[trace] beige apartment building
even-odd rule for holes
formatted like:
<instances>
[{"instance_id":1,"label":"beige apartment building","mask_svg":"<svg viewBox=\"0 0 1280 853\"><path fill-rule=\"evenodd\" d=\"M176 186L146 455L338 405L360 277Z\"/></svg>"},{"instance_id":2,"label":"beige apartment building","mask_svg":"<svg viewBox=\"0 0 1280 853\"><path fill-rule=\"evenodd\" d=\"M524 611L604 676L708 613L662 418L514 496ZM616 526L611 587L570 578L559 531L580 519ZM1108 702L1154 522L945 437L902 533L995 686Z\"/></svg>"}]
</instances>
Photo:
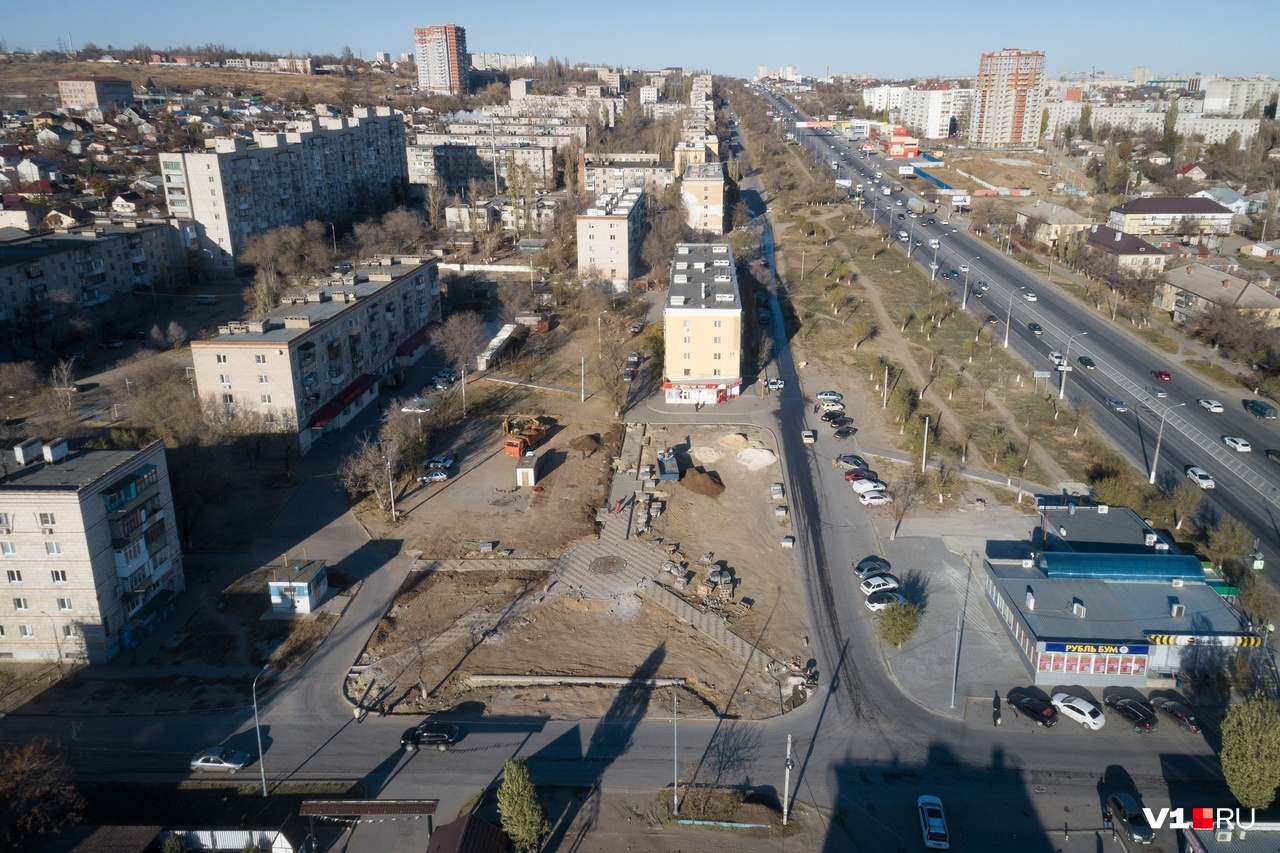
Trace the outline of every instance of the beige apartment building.
<instances>
[{"instance_id":1,"label":"beige apartment building","mask_svg":"<svg viewBox=\"0 0 1280 853\"><path fill-rule=\"evenodd\" d=\"M112 106L126 106L135 100L131 81L119 78L104 76L90 75L70 77L58 82L59 96L63 108L82 110Z\"/></svg>"},{"instance_id":2,"label":"beige apartment building","mask_svg":"<svg viewBox=\"0 0 1280 853\"><path fill-rule=\"evenodd\" d=\"M724 243L679 244L673 257L669 291L664 310L665 361L663 382L665 401L670 404L712 404L739 397L742 380L743 307L730 245Z\"/></svg>"},{"instance_id":3,"label":"beige apartment building","mask_svg":"<svg viewBox=\"0 0 1280 853\"><path fill-rule=\"evenodd\" d=\"M529 142L504 140L493 143L478 138L457 142L442 141L433 137L450 138L444 134L425 134L419 134L419 143L407 147L408 179L414 193L422 195L426 186L441 186L454 193L464 193L472 180L493 181L496 160L499 192L508 185L513 170L526 170L539 189L553 189L556 181L555 164L556 145L552 144L533 144Z\"/></svg>"},{"instance_id":4,"label":"beige apartment building","mask_svg":"<svg viewBox=\"0 0 1280 853\"><path fill-rule=\"evenodd\" d=\"M689 227L696 232L718 236L726 232L726 190L724 166L719 160L711 162L687 165L683 174L682 185L682 195L685 205Z\"/></svg>"},{"instance_id":5,"label":"beige apartment building","mask_svg":"<svg viewBox=\"0 0 1280 853\"><path fill-rule=\"evenodd\" d=\"M1210 199L1197 197L1151 197L1134 199L1109 209L1107 225L1113 229L1135 235L1176 235L1181 230L1191 230L1187 236L1220 235L1230 234L1234 215L1231 210Z\"/></svg>"},{"instance_id":6,"label":"beige apartment building","mask_svg":"<svg viewBox=\"0 0 1280 853\"><path fill-rule=\"evenodd\" d=\"M982 54L974 88L972 113L969 130L970 144L983 147L1027 147L1037 144L1044 100L1044 52L1007 48L1000 51Z\"/></svg>"},{"instance_id":7,"label":"beige apartment building","mask_svg":"<svg viewBox=\"0 0 1280 853\"><path fill-rule=\"evenodd\" d=\"M415 51L419 88L438 94L461 95L468 93L470 62L467 47L465 28L452 24L414 28Z\"/></svg>"},{"instance_id":8,"label":"beige apartment building","mask_svg":"<svg viewBox=\"0 0 1280 853\"><path fill-rule=\"evenodd\" d=\"M343 223L403 201L407 196L407 157L403 116L389 107L355 108L352 116L291 122L284 133L255 132L252 143L242 138L216 138L207 151L160 153L159 160L170 217L195 222L197 234L188 247L209 278L231 282L235 276L236 256L250 237L283 225L298 225L313 219Z\"/></svg>"},{"instance_id":9,"label":"beige apartment building","mask_svg":"<svg viewBox=\"0 0 1280 853\"><path fill-rule=\"evenodd\" d=\"M180 544L163 444L157 441L138 451L70 450L64 438L46 444L33 438L13 448L0 489L0 566L6 594L0 601L0 660L105 662L135 643L138 635L170 611L173 598L185 588Z\"/></svg>"},{"instance_id":10,"label":"beige apartment building","mask_svg":"<svg viewBox=\"0 0 1280 853\"><path fill-rule=\"evenodd\" d=\"M658 154L643 152L633 152L613 154L588 154L583 150L579 157L579 187L591 196L606 192L620 193L628 189L643 189L647 194L657 195L675 182L677 174L671 162L662 163Z\"/></svg>"},{"instance_id":11,"label":"beige apartment building","mask_svg":"<svg viewBox=\"0 0 1280 853\"><path fill-rule=\"evenodd\" d=\"M636 264L645 230L645 192L639 189L631 189L619 194L602 193L588 210L576 217L578 262L578 275L582 278L604 278L620 292L636 274Z\"/></svg>"},{"instance_id":12,"label":"beige apartment building","mask_svg":"<svg viewBox=\"0 0 1280 853\"><path fill-rule=\"evenodd\" d=\"M416 360L425 349L429 326L440 319L440 291L437 260L412 257L379 257L288 300L262 318L223 325L215 338L190 343L198 392L214 399L235 413L254 412L297 431L301 452L307 452L315 439L342 426L377 398L378 384L383 375Z\"/></svg>"}]
</instances>

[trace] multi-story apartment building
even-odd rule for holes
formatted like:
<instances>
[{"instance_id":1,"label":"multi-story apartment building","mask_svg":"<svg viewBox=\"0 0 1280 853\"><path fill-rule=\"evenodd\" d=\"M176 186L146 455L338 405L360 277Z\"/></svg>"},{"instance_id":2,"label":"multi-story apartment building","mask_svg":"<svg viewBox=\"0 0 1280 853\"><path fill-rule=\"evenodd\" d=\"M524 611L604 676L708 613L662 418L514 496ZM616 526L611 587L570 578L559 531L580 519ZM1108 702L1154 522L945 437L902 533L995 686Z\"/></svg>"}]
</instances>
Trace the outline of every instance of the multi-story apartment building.
<instances>
[{"instance_id":1,"label":"multi-story apartment building","mask_svg":"<svg viewBox=\"0 0 1280 853\"><path fill-rule=\"evenodd\" d=\"M421 195L421 187L439 185L455 193L466 191L471 180L492 181L497 163L498 191L508 186L510 169L517 168L527 169L539 189L553 189L556 181L555 160L556 146L504 139L500 142L483 142L478 136L462 142L438 141L445 134L419 134L419 143L407 147L408 179L415 195Z\"/></svg>"},{"instance_id":2,"label":"multi-story apartment building","mask_svg":"<svg viewBox=\"0 0 1280 853\"><path fill-rule=\"evenodd\" d=\"M284 133L256 132L252 143L240 138L217 138L209 151L159 154L169 215L176 220L192 220L196 226L195 242L188 246L206 276L227 281L235 276L236 255L251 236L284 225L297 225L313 219L343 222L402 201L407 197L407 162L404 121L400 114L387 107L354 109L352 118L326 118L291 123Z\"/></svg>"},{"instance_id":3,"label":"multi-story apartment building","mask_svg":"<svg viewBox=\"0 0 1280 853\"><path fill-rule=\"evenodd\" d=\"M647 194L656 195L675 182L677 174L672 163L661 163L659 155L645 152L634 152L614 154L588 154L582 150L579 161L579 188L592 196L605 192L619 193L629 189L643 189Z\"/></svg>"},{"instance_id":4,"label":"multi-story apartment building","mask_svg":"<svg viewBox=\"0 0 1280 853\"><path fill-rule=\"evenodd\" d=\"M724 164L717 160L709 162L688 165L683 173L681 189L689 226L695 232L718 236L724 234L726 227L727 208L725 202L726 189Z\"/></svg>"},{"instance_id":5,"label":"multi-story apartment building","mask_svg":"<svg viewBox=\"0 0 1280 853\"><path fill-rule=\"evenodd\" d=\"M414 28L419 88L436 93L452 95L466 94L468 90L470 61L467 49L465 28L452 24Z\"/></svg>"},{"instance_id":6,"label":"multi-story apartment building","mask_svg":"<svg viewBox=\"0 0 1280 853\"><path fill-rule=\"evenodd\" d=\"M862 95L864 106L878 113L882 113L887 110L901 110L910 87L881 85L883 86L863 88Z\"/></svg>"},{"instance_id":7,"label":"multi-story apartment building","mask_svg":"<svg viewBox=\"0 0 1280 853\"><path fill-rule=\"evenodd\" d=\"M488 144L491 139L516 143L565 145L575 139L580 146L585 146L587 139L587 125L583 122L569 122L562 119L536 117L482 116L475 118L452 118L444 123L444 133L454 137L481 137L475 144Z\"/></svg>"},{"instance_id":8,"label":"multi-story apartment building","mask_svg":"<svg viewBox=\"0 0 1280 853\"><path fill-rule=\"evenodd\" d=\"M425 341L429 324L440 320L440 296L437 260L408 257L380 257L289 300L263 317L220 327L216 338L192 342L191 348L198 391L236 413L253 412L269 417L279 426L297 429L300 448L305 454L315 438L346 423L377 397L379 378L419 351Z\"/></svg>"},{"instance_id":9,"label":"multi-story apartment building","mask_svg":"<svg viewBox=\"0 0 1280 853\"><path fill-rule=\"evenodd\" d=\"M583 278L602 278L612 283L616 289L623 289L636 273L636 263L645 231L645 192L639 189L632 189L620 194L602 193L587 211L576 217L578 264L578 275Z\"/></svg>"},{"instance_id":10,"label":"multi-story apartment building","mask_svg":"<svg viewBox=\"0 0 1280 853\"><path fill-rule=\"evenodd\" d=\"M1200 136L1206 144L1220 144L1227 141L1233 133L1239 133L1242 146L1249 144L1261 129L1261 119L1210 117L1186 111L1185 105L1179 102L1179 113L1175 123L1175 131L1185 137ZM1159 102L1153 105L1116 106L1090 105L1090 125L1095 129L1108 126L1135 134L1150 132L1163 132L1166 122L1167 102ZM1044 105L1049 115L1045 133L1054 137L1067 126L1078 131L1084 104L1079 101L1054 101Z\"/></svg>"},{"instance_id":11,"label":"multi-story apartment building","mask_svg":"<svg viewBox=\"0 0 1280 853\"><path fill-rule=\"evenodd\" d=\"M1152 197L1134 199L1109 209L1107 226L1121 232L1140 236L1149 235L1175 235L1185 231L1189 237L1230 234L1233 217L1232 211L1207 198L1185 197Z\"/></svg>"},{"instance_id":12,"label":"multi-story apartment building","mask_svg":"<svg viewBox=\"0 0 1280 853\"><path fill-rule=\"evenodd\" d=\"M664 308L664 397L668 404L712 404L739 397L742 380L743 307L730 245L723 243L679 244L674 253L670 274L670 288Z\"/></svg>"},{"instance_id":13,"label":"multi-story apartment building","mask_svg":"<svg viewBox=\"0 0 1280 853\"><path fill-rule=\"evenodd\" d=\"M14 448L15 463L6 464L6 477L0 484L0 567L6 595L0 602L0 660L104 662L135 643L138 633L169 611L173 597L186 587L163 443L158 441L138 451L70 451L64 438L45 444L33 438Z\"/></svg>"},{"instance_id":14,"label":"multi-story apartment building","mask_svg":"<svg viewBox=\"0 0 1280 853\"><path fill-rule=\"evenodd\" d=\"M538 59L534 54L510 54L489 52L487 53L474 53L470 54L471 67L477 70L498 71L508 71L537 66Z\"/></svg>"},{"instance_id":15,"label":"multi-story apartment building","mask_svg":"<svg viewBox=\"0 0 1280 853\"><path fill-rule=\"evenodd\" d=\"M614 95L622 94L626 86L626 76L620 71L600 69L597 72L599 81Z\"/></svg>"},{"instance_id":16,"label":"multi-story apartment building","mask_svg":"<svg viewBox=\"0 0 1280 853\"><path fill-rule=\"evenodd\" d=\"M90 75L69 77L58 82L59 96L63 108L83 110L111 106L126 106L135 100L132 83L126 79L104 76Z\"/></svg>"},{"instance_id":17,"label":"multi-story apartment building","mask_svg":"<svg viewBox=\"0 0 1280 853\"><path fill-rule=\"evenodd\" d=\"M1260 74L1247 79L1216 76L1201 81L1204 94L1204 110L1205 114L1240 117L1255 106L1259 107L1266 106L1280 93L1280 81Z\"/></svg>"},{"instance_id":18,"label":"multi-story apartment building","mask_svg":"<svg viewBox=\"0 0 1280 853\"><path fill-rule=\"evenodd\" d=\"M529 80L513 79L511 83L511 97L507 105L486 107L485 111L489 116L528 117L542 120L576 118L594 119L598 116L610 127L625 110L626 102L624 97L605 97L581 95L537 95L529 93Z\"/></svg>"},{"instance_id":19,"label":"multi-story apartment building","mask_svg":"<svg viewBox=\"0 0 1280 853\"><path fill-rule=\"evenodd\" d=\"M691 82L690 96L689 100L691 104L696 105L711 101L713 97L713 77L709 74L694 75Z\"/></svg>"},{"instance_id":20,"label":"multi-story apartment building","mask_svg":"<svg viewBox=\"0 0 1280 853\"><path fill-rule=\"evenodd\" d=\"M708 162L710 158L710 153L706 145L699 141L686 141L682 140L675 145L673 152L673 170L677 176L683 176L688 167L692 164L700 164Z\"/></svg>"},{"instance_id":21,"label":"multi-story apartment building","mask_svg":"<svg viewBox=\"0 0 1280 853\"><path fill-rule=\"evenodd\" d=\"M648 104L655 104L659 102L660 98L660 89L656 86L642 86L639 90L639 103L643 105Z\"/></svg>"},{"instance_id":22,"label":"multi-story apartment building","mask_svg":"<svg viewBox=\"0 0 1280 853\"><path fill-rule=\"evenodd\" d=\"M901 123L920 138L933 139L945 139L951 135L954 123L966 116L970 105L973 89L951 89L944 84L939 86L923 86L910 88L903 97L900 111Z\"/></svg>"},{"instance_id":23,"label":"multi-story apartment building","mask_svg":"<svg viewBox=\"0 0 1280 853\"><path fill-rule=\"evenodd\" d=\"M47 232L0 243L0 321L29 322L54 315L65 308L93 309L131 292L168 291L187 282L186 260L178 244L176 232L167 223L131 220L119 223L100 223L93 226Z\"/></svg>"},{"instance_id":24,"label":"multi-story apartment building","mask_svg":"<svg viewBox=\"0 0 1280 853\"><path fill-rule=\"evenodd\" d=\"M1280 326L1280 299L1269 289L1239 276L1201 263L1192 263L1188 265L1167 270L1155 290L1153 303L1170 314L1171 318L1177 323L1194 323L1198 316L1217 307L1234 309L1244 316L1261 320L1271 327Z\"/></svg>"},{"instance_id":25,"label":"multi-story apartment building","mask_svg":"<svg viewBox=\"0 0 1280 853\"><path fill-rule=\"evenodd\" d=\"M982 54L974 91L969 137L971 144L986 147L1022 147L1035 145L1038 140L1043 105L1044 77L1044 53L1040 51L1024 51L1013 47L995 52Z\"/></svg>"}]
</instances>

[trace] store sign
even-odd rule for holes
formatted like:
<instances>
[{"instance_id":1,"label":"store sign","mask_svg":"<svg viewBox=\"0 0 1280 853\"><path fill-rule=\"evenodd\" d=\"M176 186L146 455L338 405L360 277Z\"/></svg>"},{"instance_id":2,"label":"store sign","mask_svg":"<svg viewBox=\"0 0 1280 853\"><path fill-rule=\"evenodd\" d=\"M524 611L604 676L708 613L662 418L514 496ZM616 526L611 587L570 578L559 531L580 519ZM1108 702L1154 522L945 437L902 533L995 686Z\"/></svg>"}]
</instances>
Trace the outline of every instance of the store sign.
<instances>
[{"instance_id":1,"label":"store sign","mask_svg":"<svg viewBox=\"0 0 1280 853\"><path fill-rule=\"evenodd\" d=\"M1147 655L1149 646L1084 643L1045 643L1045 652L1099 654Z\"/></svg>"}]
</instances>

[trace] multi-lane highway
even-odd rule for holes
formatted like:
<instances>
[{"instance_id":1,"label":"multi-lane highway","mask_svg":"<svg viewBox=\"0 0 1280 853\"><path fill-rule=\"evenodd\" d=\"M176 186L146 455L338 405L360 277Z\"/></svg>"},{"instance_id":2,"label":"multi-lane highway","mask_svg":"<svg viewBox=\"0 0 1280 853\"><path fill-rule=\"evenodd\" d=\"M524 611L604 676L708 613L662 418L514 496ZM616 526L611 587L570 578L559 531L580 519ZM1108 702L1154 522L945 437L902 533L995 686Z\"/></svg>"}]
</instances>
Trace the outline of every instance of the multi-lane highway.
<instances>
[{"instance_id":1,"label":"multi-lane highway","mask_svg":"<svg viewBox=\"0 0 1280 853\"><path fill-rule=\"evenodd\" d=\"M1098 429L1146 473L1156 466L1156 482L1168 490L1184 477L1189 465L1207 470L1217 486L1206 494L1207 512L1237 518L1249 525L1269 560L1280 556L1280 468L1264 451L1280 448L1280 421L1256 419L1242 405L1253 397L1211 385L1192 372L1182 369L1048 279L1052 272L1035 272L1017 263L940 212L913 218L906 201L917 196L905 188L885 196L881 190L897 172L898 163L870 153L865 157L849 143L824 131L797 129L800 139L839 167L836 172L862 188L861 200L872 220L893 228L895 244L928 274L936 256L938 274L956 270L960 276L947 279L958 297L981 323L994 314L1000 339L1035 370L1055 370L1047 354L1069 351L1066 399L1088 399ZM808 120L785 101L769 96L776 109L792 121ZM1222 442L1224 436L1243 437L1252 447L1252 452L1237 452ZM1211 412L1197 403L1204 398L1222 402L1223 412ZM1078 360L1081 355L1092 359L1097 368L1086 370ZM1107 398L1122 399L1126 411L1117 411ZM1155 371L1170 371L1171 380L1157 379ZM907 243L895 238L898 230L908 231ZM1039 336L1029 328L1033 322L1044 330ZM979 281L989 287L977 296ZM1155 457L1158 434L1160 438L1158 464ZM1055 385L1064 378L1055 372ZM936 253L929 243L938 240Z\"/></svg>"}]
</instances>

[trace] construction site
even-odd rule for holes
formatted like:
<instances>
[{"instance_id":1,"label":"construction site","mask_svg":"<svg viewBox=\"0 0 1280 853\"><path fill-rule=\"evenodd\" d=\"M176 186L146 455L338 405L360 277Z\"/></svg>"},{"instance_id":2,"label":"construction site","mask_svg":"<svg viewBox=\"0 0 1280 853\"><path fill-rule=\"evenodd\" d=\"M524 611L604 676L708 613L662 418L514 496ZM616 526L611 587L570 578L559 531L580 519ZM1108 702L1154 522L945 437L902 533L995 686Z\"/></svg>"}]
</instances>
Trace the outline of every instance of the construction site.
<instances>
[{"instance_id":1,"label":"construction site","mask_svg":"<svg viewBox=\"0 0 1280 853\"><path fill-rule=\"evenodd\" d=\"M821 676L805 655L810 631L774 435L759 428L628 424L620 436L606 425L546 415L509 415L484 438L469 441L460 476L448 484L449 513L419 513L419 525L400 532L415 558L407 580L374 631L347 684L347 695L366 709L409 714L483 709L483 713L571 718L601 716L623 691L654 678L683 678L681 714L761 718L782 713L808 699ZM646 690L656 713L669 713L670 692Z\"/></svg>"}]
</instances>

